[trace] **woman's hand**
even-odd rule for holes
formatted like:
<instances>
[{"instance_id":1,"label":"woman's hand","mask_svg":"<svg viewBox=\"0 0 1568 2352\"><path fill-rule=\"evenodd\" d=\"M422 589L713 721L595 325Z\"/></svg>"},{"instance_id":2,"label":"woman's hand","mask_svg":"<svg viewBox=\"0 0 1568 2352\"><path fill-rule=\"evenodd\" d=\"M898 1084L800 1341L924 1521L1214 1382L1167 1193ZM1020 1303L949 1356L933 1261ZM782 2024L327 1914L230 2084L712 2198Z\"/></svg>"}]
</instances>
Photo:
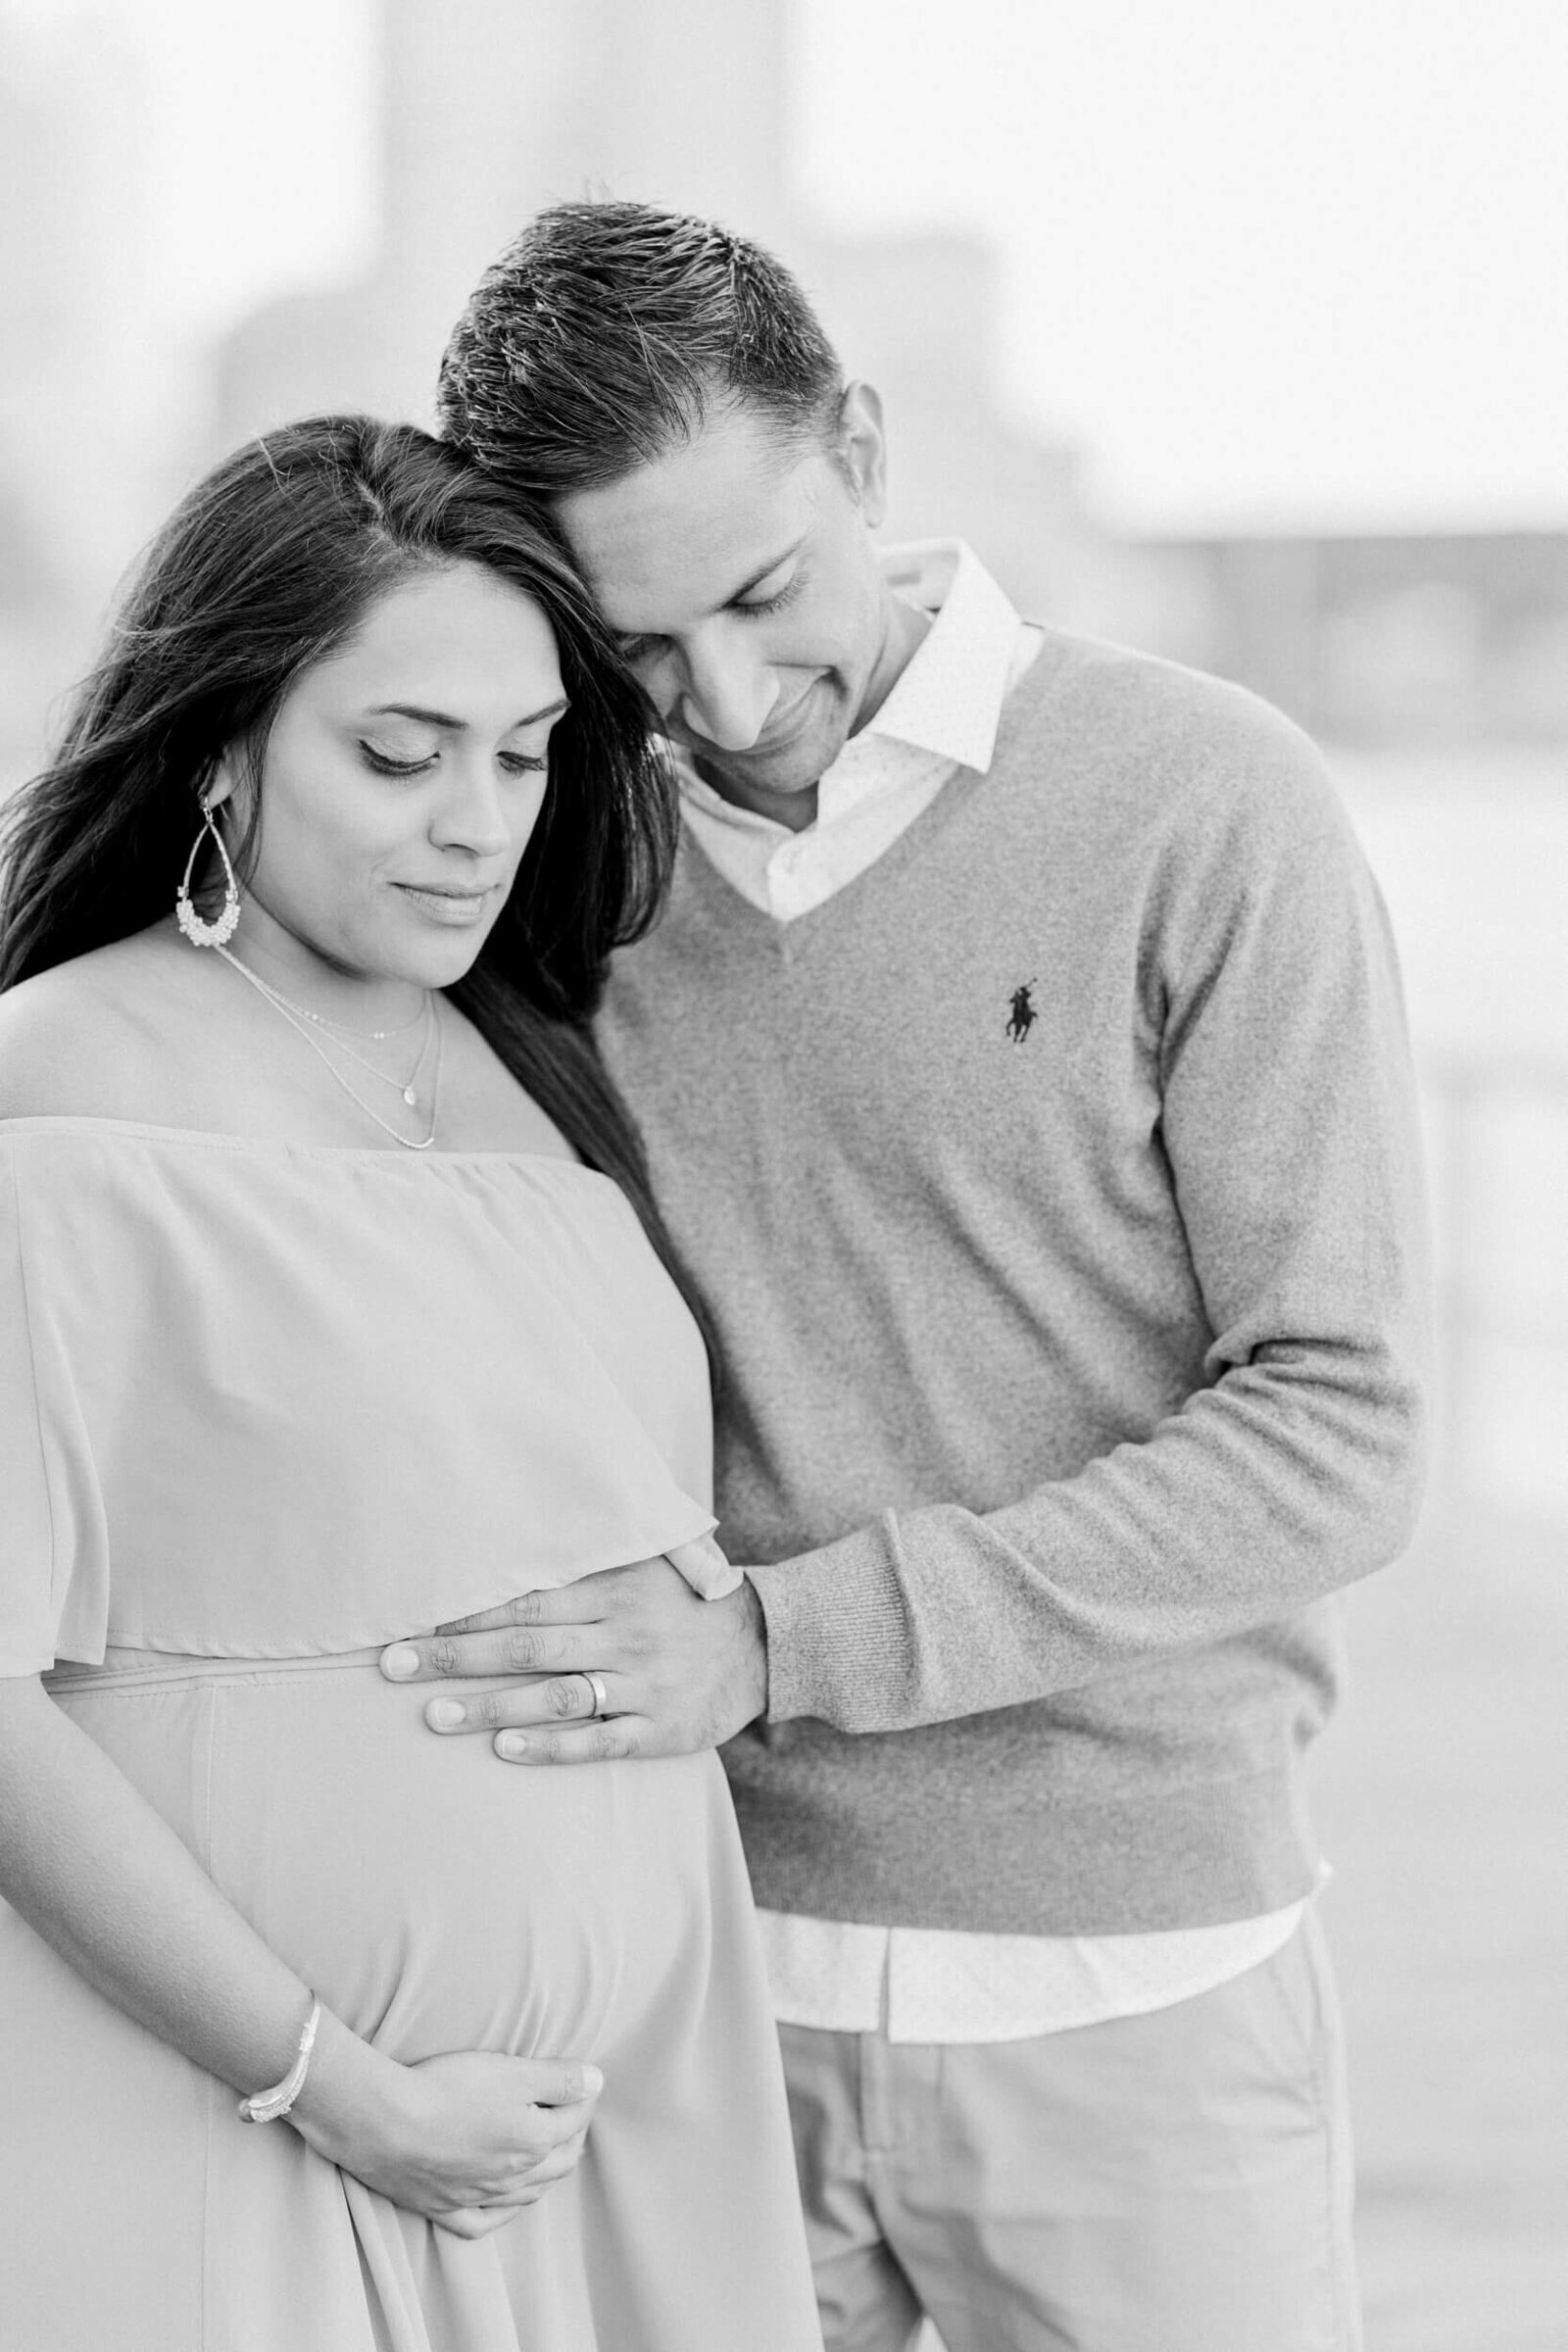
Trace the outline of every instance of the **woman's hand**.
<instances>
[{"instance_id":1,"label":"woman's hand","mask_svg":"<svg viewBox=\"0 0 1568 2352\"><path fill-rule=\"evenodd\" d=\"M584 2062L519 2058L487 2052L457 2052L403 2066L372 2050L323 2010L316 2056L290 2119L315 2150L392 2201L459 2234L473 2237L502 2227L576 2167L603 2080L598 2068Z\"/></svg>"}]
</instances>

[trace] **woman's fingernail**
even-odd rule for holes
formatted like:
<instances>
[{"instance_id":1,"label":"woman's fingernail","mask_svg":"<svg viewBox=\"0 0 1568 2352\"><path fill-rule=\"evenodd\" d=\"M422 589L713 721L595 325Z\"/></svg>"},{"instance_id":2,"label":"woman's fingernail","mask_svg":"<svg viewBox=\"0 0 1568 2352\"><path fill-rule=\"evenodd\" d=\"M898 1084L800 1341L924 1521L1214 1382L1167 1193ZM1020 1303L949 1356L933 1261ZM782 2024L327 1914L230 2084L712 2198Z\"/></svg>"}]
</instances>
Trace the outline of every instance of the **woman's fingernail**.
<instances>
[{"instance_id":1,"label":"woman's fingernail","mask_svg":"<svg viewBox=\"0 0 1568 2352\"><path fill-rule=\"evenodd\" d=\"M465 1721L465 1708L461 1702L448 1698L433 1701L426 1709L426 1721L431 1727L443 1730L454 1729Z\"/></svg>"},{"instance_id":2,"label":"woman's fingernail","mask_svg":"<svg viewBox=\"0 0 1568 2352\"><path fill-rule=\"evenodd\" d=\"M524 1736L515 1732L504 1732L496 1736L494 1743L495 1751L506 1760L519 1760L527 1756L528 1742Z\"/></svg>"},{"instance_id":3,"label":"woman's fingernail","mask_svg":"<svg viewBox=\"0 0 1568 2352\"><path fill-rule=\"evenodd\" d=\"M419 1664L418 1652L414 1645L405 1642L392 1645L383 1651L380 1663L383 1674L393 1680L411 1679L417 1673Z\"/></svg>"}]
</instances>

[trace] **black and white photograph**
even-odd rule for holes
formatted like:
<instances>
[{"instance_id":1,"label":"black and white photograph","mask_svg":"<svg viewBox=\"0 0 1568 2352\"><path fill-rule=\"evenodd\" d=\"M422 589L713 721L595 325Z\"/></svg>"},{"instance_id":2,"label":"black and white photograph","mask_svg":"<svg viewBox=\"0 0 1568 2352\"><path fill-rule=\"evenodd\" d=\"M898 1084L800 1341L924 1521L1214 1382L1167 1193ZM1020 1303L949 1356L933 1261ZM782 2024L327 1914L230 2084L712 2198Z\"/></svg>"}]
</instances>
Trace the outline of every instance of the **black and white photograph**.
<instances>
[{"instance_id":1,"label":"black and white photograph","mask_svg":"<svg viewBox=\"0 0 1568 2352\"><path fill-rule=\"evenodd\" d=\"M1541 0L0 0L0 2352L1568 2352L1568 10Z\"/></svg>"}]
</instances>

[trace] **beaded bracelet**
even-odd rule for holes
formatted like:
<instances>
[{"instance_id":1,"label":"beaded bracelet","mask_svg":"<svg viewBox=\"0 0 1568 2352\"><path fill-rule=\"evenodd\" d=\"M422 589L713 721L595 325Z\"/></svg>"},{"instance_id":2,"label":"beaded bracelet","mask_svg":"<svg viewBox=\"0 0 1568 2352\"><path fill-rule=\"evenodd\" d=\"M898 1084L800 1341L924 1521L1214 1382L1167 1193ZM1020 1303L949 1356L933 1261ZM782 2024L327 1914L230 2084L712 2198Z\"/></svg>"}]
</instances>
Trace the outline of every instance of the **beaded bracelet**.
<instances>
[{"instance_id":1,"label":"beaded bracelet","mask_svg":"<svg viewBox=\"0 0 1568 2352\"><path fill-rule=\"evenodd\" d=\"M320 2001L313 1999L312 2008L301 2034L294 2062L285 2078L272 2087L241 2099L238 2104L239 2118L250 2123L268 2123L287 2116L305 2083L321 2013Z\"/></svg>"}]
</instances>

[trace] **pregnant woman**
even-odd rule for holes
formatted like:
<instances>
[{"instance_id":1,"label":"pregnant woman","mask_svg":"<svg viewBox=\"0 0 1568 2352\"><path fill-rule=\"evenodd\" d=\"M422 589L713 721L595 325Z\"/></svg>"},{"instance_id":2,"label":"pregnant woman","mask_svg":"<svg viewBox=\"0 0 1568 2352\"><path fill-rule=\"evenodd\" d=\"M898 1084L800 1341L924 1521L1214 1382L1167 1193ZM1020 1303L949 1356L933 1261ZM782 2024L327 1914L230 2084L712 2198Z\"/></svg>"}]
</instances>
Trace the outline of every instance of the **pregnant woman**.
<instances>
[{"instance_id":1,"label":"pregnant woman","mask_svg":"<svg viewBox=\"0 0 1568 2352\"><path fill-rule=\"evenodd\" d=\"M707 1358L648 1195L635 1140L585 1035L607 955L657 911L673 823L637 703L567 565L519 509L421 432L336 417L269 434L197 487L159 539L52 767L13 804L0 918L0 2333L25 2352L811 2352L818 2342L773 2038L724 1779L713 1753L527 1777L499 1772L480 1743L422 1736L419 1693L389 1689L375 1665L384 1642L614 1564L667 1556L702 1609L725 1610L735 1579L710 1538ZM585 1716L608 1695L580 1676Z\"/></svg>"}]
</instances>

